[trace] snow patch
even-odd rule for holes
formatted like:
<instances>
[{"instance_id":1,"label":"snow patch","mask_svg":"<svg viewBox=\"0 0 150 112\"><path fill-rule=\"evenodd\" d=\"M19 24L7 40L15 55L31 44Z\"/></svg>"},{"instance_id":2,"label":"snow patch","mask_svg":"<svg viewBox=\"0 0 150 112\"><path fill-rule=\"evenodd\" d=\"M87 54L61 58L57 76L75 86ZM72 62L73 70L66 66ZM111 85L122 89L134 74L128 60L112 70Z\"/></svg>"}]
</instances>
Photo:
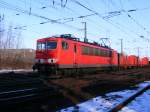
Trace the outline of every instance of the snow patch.
<instances>
[{"instance_id":1,"label":"snow patch","mask_svg":"<svg viewBox=\"0 0 150 112\"><path fill-rule=\"evenodd\" d=\"M1 71L0 69L0 73L4 73L15 72L30 72L34 70L30 69L13 69L15 70L11 69L2 69Z\"/></svg>"},{"instance_id":2,"label":"snow patch","mask_svg":"<svg viewBox=\"0 0 150 112\"><path fill-rule=\"evenodd\" d=\"M138 97L133 101L125 107L120 111L118 112L150 112L150 89L148 90L142 94L142 95Z\"/></svg>"},{"instance_id":3,"label":"snow patch","mask_svg":"<svg viewBox=\"0 0 150 112\"><path fill-rule=\"evenodd\" d=\"M116 92L112 92L107 94L104 95L106 96L99 96L95 98L93 98L89 100L79 104L75 105L75 106L64 109L63 109L57 112L71 112L75 111L82 112L104 112L109 111L116 106L127 99L128 98L133 95L139 91L144 87L148 86L150 83L150 81L145 81L145 82L138 85L136 86L138 87L132 90L124 90ZM132 107L126 107L120 112L141 112L143 111L135 111L137 110L130 108ZM150 92L149 91L149 96L148 94L146 98L144 95L143 99L145 99L145 101L148 96L149 98L147 100L149 100L149 102L146 102L143 106L147 106L145 104L150 104ZM147 108L150 110L150 107ZM143 112L148 112L149 111L145 111Z\"/></svg>"}]
</instances>

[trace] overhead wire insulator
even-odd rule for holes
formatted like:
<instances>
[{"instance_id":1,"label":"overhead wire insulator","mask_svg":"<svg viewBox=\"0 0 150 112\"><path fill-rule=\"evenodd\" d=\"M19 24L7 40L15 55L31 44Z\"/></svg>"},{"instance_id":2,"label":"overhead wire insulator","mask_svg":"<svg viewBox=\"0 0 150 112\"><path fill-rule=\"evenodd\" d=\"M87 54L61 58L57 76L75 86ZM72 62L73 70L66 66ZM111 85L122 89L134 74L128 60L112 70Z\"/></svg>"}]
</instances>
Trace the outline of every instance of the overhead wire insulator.
<instances>
[{"instance_id":1,"label":"overhead wire insulator","mask_svg":"<svg viewBox=\"0 0 150 112\"><path fill-rule=\"evenodd\" d=\"M139 37L144 38L144 36L142 35Z\"/></svg>"},{"instance_id":2,"label":"overhead wire insulator","mask_svg":"<svg viewBox=\"0 0 150 112\"><path fill-rule=\"evenodd\" d=\"M53 5L55 5L55 1L53 0Z\"/></svg>"},{"instance_id":3,"label":"overhead wire insulator","mask_svg":"<svg viewBox=\"0 0 150 112\"><path fill-rule=\"evenodd\" d=\"M63 1L65 0L61 0L61 7L66 7L67 1L68 0Z\"/></svg>"},{"instance_id":4,"label":"overhead wire insulator","mask_svg":"<svg viewBox=\"0 0 150 112\"><path fill-rule=\"evenodd\" d=\"M44 6L40 9L45 9L47 7Z\"/></svg>"},{"instance_id":5,"label":"overhead wire insulator","mask_svg":"<svg viewBox=\"0 0 150 112\"><path fill-rule=\"evenodd\" d=\"M131 19L131 17L128 13L128 17L130 17Z\"/></svg>"},{"instance_id":6,"label":"overhead wire insulator","mask_svg":"<svg viewBox=\"0 0 150 112\"><path fill-rule=\"evenodd\" d=\"M4 14L2 15L0 15L0 22L4 20Z\"/></svg>"},{"instance_id":7,"label":"overhead wire insulator","mask_svg":"<svg viewBox=\"0 0 150 112\"><path fill-rule=\"evenodd\" d=\"M31 6L29 9L29 15L31 15Z\"/></svg>"},{"instance_id":8,"label":"overhead wire insulator","mask_svg":"<svg viewBox=\"0 0 150 112\"><path fill-rule=\"evenodd\" d=\"M131 9L133 10L128 10L128 12L138 11L135 9Z\"/></svg>"},{"instance_id":9,"label":"overhead wire insulator","mask_svg":"<svg viewBox=\"0 0 150 112\"><path fill-rule=\"evenodd\" d=\"M31 11L32 7L31 9L32 3L31 5L31 0L30 0L30 4L29 11L29 15L31 15Z\"/></svg>"}]
</instances>

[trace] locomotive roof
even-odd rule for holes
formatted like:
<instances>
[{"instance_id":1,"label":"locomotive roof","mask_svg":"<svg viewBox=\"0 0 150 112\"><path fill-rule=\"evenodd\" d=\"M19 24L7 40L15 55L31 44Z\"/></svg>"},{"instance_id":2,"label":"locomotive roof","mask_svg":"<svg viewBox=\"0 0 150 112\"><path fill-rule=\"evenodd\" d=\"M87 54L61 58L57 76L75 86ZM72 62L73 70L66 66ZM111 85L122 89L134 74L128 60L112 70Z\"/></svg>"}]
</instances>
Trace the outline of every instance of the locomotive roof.
<instances>
[{"instance_id":1,"label":"locomotive roof","mask_svg":"<svg viewBox=\"0 0 150 112\"><path fill-rule=\"evenodd\" d=\"M86 42L82 41L78 38L70 34L63 34L61 35L55 35L50 37L44 38L42 39L53 38L64 38L65 39L74 41L83 43L96 46L99 47L106 48L112 50L110 47L106 46L104 46L94 41L95 42ZM40 38L39 40L41 40Z\"/></svg>"}]
</instances>

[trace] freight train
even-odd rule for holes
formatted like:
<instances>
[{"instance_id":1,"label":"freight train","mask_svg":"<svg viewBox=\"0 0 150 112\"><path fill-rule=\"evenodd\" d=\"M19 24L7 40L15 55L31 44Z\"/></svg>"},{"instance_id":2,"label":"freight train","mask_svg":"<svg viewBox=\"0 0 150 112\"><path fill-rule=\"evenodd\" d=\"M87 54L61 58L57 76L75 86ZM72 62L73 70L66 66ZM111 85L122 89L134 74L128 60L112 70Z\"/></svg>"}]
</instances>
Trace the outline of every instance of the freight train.
<instances>
[{"instance_id":1,"label":"freight train","mask_svg":"<svg viewBox=\"0 0 150 112\"><path fill-rule=\"evenodd\" d=\"M64 34L60 35L44 38L37 40L37 46L35 59L35 63L33 67L34 71L36 69L41 72L54 72L64 70L72 70L77 69L75 70L84 69L95 69L93 68L100 69L123 69L147 66L149 65L149 61L148 57L140 58L134 55L129 55L129 56L119 53L115 50L109 47L105 46L103 46L95 42L94 43L90 42L84 42L79 40L81 39L75 37L70 34Z\"/></svg>"}]
</instances>

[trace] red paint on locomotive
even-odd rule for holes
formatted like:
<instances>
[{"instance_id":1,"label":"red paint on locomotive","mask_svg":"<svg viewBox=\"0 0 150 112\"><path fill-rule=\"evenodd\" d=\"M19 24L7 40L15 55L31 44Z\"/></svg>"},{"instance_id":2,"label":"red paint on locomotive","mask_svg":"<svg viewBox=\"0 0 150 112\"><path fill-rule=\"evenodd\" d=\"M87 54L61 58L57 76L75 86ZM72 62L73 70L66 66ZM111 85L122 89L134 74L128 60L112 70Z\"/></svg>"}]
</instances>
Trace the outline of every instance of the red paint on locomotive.
<instances>
[{"instance_id":1,"label":"red paint on locomotive","mask_svg":"<svg viewBox=\"0 0 150 112\"><path fill-rule=\"evenodd\" d=\"M149 59L147 57L143 57L141 60L142 67L143 66L147 66L149 63Z\"/></svg>"},{"instance_id":2,"label":"red paint on locomotive","mask_svg":"<svg viewBox=\"0 0 150 112\"><path fill-rule=\"evenodd\" d=\"M126 68L148 65L149 60L148 59L147 57L140 59L136 56L134 55L127 56L127 55L116 53L118 52L110 48L101 46L98 44L83 42L79 41L79 39L70 37L70 35L67 35L65 38L65 35L61 35L64 37L58 36L45 38L37 40L37 47L35 61L35 65L34 67L39 70L42 68L44 68L44 70L53 68L57 69L72 68L94 68L99 67L104 68L102 67L109 68L118 67L122 68Z\"/></svg>"},{"instance_id":3,"label":"red paint on locomotive","mask_svg":"<svg viewBox=\"0 0 150 112\"><path fill-rule=\"evenodd\" d=\"M117 58L115 57L111 58L113 53L116 57L116 50L114 53L114 50L110 48L106 47L102 47L102 46L90 43L86 43L69 38L53 37L49 37L51 38L46 38L40 39L37 41L36 60L36 66L48 64L46 65L57 65L58 68L80 68L99 67L110 67L116 65L117 65Z\"/></svg>"},{"instance_id":4,"label":"red paint on locomotive","mask_svg":"<svg viewBox=\"0 0 150 112\"><path fill-rule=\"evenodd\" d=\"M130 55L129 57L128 55L128 66L131 67L137 67L139 65L139 61L138 57L134 55Z\"/></svg>"}]
</instances>

